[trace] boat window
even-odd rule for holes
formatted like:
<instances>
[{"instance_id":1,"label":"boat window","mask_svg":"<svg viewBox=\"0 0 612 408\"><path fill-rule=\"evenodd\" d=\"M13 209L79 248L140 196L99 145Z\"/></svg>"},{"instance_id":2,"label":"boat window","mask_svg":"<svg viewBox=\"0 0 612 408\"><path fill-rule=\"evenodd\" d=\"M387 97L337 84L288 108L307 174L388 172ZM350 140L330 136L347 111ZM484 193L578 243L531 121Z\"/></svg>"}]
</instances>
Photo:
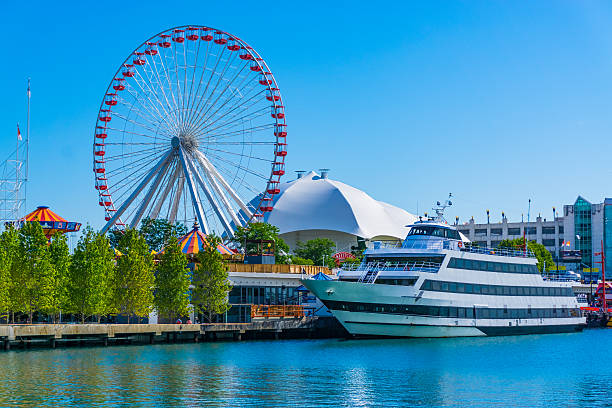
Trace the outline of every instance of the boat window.
<instances>
[{"instance_id":1,"label":"boat window","mask_svg":"<svg viewBox=\"0 0 612 408\"><path fill-rule=\"evenodd\" d=\"M446 238L459 240L461 239L458 231L453 229L446 228L433 226L426 226L421 225L417 226L413 226L408 234L410 236L415 235L430 236Z\"/></svg>"},{"instance_id":2,"label":"boat window","mask_svg":"<svg viewBox=\"0 0 612 408\"><path fill-rule=\"evenodd\" d=\"M452 282L426 279L421 286L421 290L425 290L454 293L469 293L502 296L558 296L573 297L574 295L572 288L544 287L514 286L496 285L472 284L457 282Z\"/></svg>"},{"instance_id":3,"label":"boat window","mask_svg":"<svg viewBox=\"0 0 612 408\"><path fill-rule=\"evenodd\" d=\"M536 265L514 264L512 263L498 262L475 260L463 258L453 258L449 259L448 268L474 270L504 273L516 273L535 274L539 273L538 269Z\"/></svg>"}]
</instances>

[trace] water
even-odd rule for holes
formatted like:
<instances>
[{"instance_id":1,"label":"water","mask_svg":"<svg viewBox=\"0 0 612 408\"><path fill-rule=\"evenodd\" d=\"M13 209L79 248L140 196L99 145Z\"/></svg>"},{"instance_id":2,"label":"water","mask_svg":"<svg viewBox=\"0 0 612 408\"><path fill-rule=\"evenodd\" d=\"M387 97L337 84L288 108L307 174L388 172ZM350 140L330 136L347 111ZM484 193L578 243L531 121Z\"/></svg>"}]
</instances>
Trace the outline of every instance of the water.
<instances>
[{"instance_id":1,"label":"water","mask_svg":"<svg viewBox=\"0 0 612 408\"><path fill-rule=\"evenodd\" d=\"M0 352L0 406L220 406L300 406L352 407L387 406L435 406L587 407L612 405L612 359L607 351L612 349L612 330L601 329L572 334L486 338L397 340L310 340L256 341L140 346L97 347Z\"/></svg>"}]
</instances>

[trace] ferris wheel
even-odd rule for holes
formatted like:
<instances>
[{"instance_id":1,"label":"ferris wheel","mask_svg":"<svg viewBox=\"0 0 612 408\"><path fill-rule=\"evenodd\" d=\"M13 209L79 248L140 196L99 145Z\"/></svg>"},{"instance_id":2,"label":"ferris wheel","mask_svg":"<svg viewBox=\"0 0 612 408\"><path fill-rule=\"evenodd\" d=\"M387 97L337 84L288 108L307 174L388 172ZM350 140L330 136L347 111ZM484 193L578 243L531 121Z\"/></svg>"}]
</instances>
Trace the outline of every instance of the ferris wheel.
<instances>
[{"instance_id":1,"label":"ferris wheel","mask_svg":"<svg viewBox=\"0 0 612 408\"><path fill-rule=\"evenodd\" d=\"M137 227L145 217L187 222L197 220L205 233L213 232L231 237L235 228L261 218L265 212L272 211L273 196L279 193L280 177L285 174L284 163L287 152L285 113L280 91L271 70L258 53L240 38L217 29L203 26L182 26L167 30L150 38L135 49L121 65L110 82L103 98L96 123L93 152L95 187L99 193L99 204L104 210L106 223L103 234L111 228Z\"/></svg>"}]
</instances>

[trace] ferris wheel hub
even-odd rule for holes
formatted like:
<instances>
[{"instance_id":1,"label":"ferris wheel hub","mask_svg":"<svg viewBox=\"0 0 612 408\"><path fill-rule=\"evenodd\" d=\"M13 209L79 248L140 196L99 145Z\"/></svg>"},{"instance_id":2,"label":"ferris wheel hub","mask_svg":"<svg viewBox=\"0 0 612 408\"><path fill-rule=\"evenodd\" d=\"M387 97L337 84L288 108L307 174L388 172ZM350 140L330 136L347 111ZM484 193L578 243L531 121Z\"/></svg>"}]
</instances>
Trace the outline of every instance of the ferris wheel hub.
<instances>
[{"instance_id":1,"label":"ferris wheel hub","mask_svg":"<svg viewBox=\"0 0 612 408\"><path fill-rule=\"evenodd\" d=\"M199 145L199 143L197 139L193 134L189 133L183 133L179 134L178 139L180 141L180 145L187 151L191 153L192 152L198 149ZM174 140L176 137L172 139L173 148L175 142Z\"/></svg>"},{"instance_id":2,"label":"ferris wheel hub","mask_svg":"<svg viewBox=\"0 0 612 408\"><path fill-rule=\"evenodd\" d=\"M172 138L171 142L172 148L176 149L177 148L178 148L180 144L180 140L178 136L177 138L176 136Z\"/></svg>"}]
</instances>

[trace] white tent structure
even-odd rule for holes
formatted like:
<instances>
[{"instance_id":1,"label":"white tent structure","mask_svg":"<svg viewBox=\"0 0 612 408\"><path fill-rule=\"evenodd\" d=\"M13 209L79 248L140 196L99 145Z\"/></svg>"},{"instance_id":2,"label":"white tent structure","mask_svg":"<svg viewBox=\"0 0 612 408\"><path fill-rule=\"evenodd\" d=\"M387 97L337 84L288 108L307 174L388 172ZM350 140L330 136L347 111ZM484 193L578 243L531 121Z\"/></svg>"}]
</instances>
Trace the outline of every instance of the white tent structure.
<instances>
[{"instance_id":1,"label":"white tent structure","mask_svg":"<svg viewBox=\"0 0 612 408\"><path fill-rule=\"evenodd\" d=\"M274 199L272 212L266 214L263 220L280 228L281 237L293 249L298 241L304 242L316 238L328 238L334 241L339 251L350 251L352 246L356 246L358 237L367 240L403 240L409 229L405 226L415 222L418 218L402 209L374 199L364 192L341 182L328 178L325 171L320 175L312 170L294 180L280 185L280 193Z\"/></svg>"}]
</instances>

